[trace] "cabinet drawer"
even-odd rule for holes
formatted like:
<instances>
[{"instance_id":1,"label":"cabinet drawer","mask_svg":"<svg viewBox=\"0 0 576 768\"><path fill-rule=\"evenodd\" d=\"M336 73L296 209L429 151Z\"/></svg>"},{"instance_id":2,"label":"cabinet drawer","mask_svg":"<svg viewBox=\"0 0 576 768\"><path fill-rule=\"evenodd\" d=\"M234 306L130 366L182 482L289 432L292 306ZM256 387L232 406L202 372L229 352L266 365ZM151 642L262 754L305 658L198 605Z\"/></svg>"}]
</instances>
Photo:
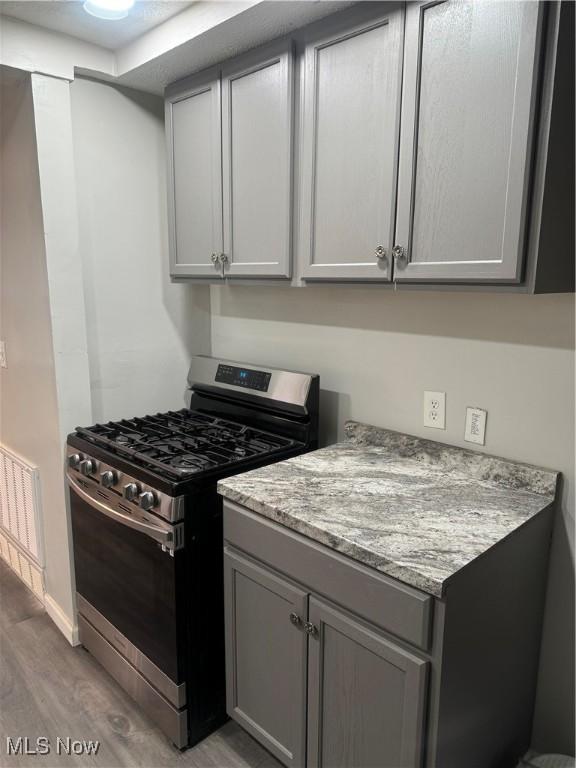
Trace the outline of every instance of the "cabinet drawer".
<instances>
[{"instance_id":1,"label":"cabinet drawer","mask_svg":"<svg viewBox=\"0 0 576 768\"><path fill-rule=\"evenodd\" d=\"M323 596L390 633L426 651L430 644L433 600L430 596L404 585L283 527L231 502L224 500L224 537L227 542L303 584L311 591Z\"/></svg>"}]
</instances>

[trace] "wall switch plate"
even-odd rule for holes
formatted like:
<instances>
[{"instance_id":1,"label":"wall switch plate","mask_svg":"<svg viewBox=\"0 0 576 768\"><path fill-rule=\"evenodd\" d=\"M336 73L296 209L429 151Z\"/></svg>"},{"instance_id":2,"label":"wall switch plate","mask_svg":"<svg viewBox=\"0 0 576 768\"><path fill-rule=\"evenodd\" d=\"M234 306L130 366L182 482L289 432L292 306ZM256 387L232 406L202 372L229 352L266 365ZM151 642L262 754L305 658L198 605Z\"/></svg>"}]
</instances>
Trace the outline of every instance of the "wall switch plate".
<instances>
[{"instance_id":1,"label":"wall switch plate","mask_svg":"<svg viewBox=\"0 0 576 768\"><path fill-rule=\"evenodd\" d=\"M465 441L471 442L483 445L485 444L485 435L487 416L487 411L483 409L468 407L466 411L465 436L464 437Z\"/></svg>"},{"instance_id":2,"label":"wall switch plate","mask_svg":"<svg viewBox=\"0 0 576 768\"><path fill-rule=\"evenodd\" d=\"M444 392L424 391L424 415L423 422L424 426L439 429L445 429L445 401L446 397Z\"/></svg>"},{"instance_id":3,"label":"wall switch plate","mask_svg":"<svg viewBox=\"0 0 576 768\"><path fill-rule=\"evenodd\" d=\"M4 341L0 341L0 367L5 368L7 368L7 363L6 352L5 343Z\"/></svg>"}]
</instances>

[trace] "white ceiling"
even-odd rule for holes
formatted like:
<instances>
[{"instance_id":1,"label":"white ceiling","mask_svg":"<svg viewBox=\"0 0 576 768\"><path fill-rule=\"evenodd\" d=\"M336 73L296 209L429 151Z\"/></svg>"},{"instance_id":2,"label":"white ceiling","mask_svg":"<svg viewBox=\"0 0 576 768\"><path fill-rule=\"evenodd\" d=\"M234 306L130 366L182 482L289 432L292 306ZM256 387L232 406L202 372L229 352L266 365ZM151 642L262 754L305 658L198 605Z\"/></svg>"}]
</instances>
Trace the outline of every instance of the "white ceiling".
<instances>
[{"instance_id":1,"label":"white ceiling","mask_svg":"<svg viewBox=\"0 0 576 768\"><path fill-rule=\"evenodd\" d=\"M191 1L184 2L177 0L137 0L126 19L112 21L95 18L84 11L81 0L17 0L17 1L0 1L0 14L8 16L62 33L114 50L130 42L191 5Z\"/></svg>"},{"instance_id":2,"label":"white ceiling","mask_svg":"<svg viewBox=\"0 0 576 768\"><path fill-rule=\"evenodd\" d=\"M76 74L108 80L124 86L162 95L166 86L184 77L280 37L294 33L298 29L354 4L355 0L259 0L196 2L173 0L138 0L130 15L125 20L105 21L90 16L82 9L82 0L21 0L17 2L0 0L0 13L7 19L11 17L108 48L110 52L99 51L97 56L63 47L63 57L58 56L59 42L57 37L40 48L37 57L34 50L26 52L26 45L36 44L6 23L6 31L13 30L12 37L6 36L4 48L10 55L6 57L6 64L28 71L39 71L70 79ZM158 35L154 28L164 23L162 33ZM136 48L129 43L137 38Z\"/></svg>"},{"instance_id":3,"label":"white ceiling","mask_svg":"<svg viewBox=\"0 0 576 768\"><path fill-rule=\"evenodd\" d=\"M353 4L352 0L265 0L241 12L226 21L220 22L183 43L144 63L123 71L117 80L120 84L140 90L162 94L166 86L186 76L236 56L255 47L289 34L326 16L344 9Z\"/></svg>"}]
</instances>

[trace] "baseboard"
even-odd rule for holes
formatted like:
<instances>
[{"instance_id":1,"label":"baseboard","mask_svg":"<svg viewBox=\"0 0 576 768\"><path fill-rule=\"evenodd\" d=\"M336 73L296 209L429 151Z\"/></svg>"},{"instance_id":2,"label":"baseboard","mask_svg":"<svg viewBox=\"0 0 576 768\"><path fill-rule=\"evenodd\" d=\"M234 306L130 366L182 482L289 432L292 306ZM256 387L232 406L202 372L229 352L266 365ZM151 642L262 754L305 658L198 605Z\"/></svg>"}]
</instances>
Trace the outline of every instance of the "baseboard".
<instances>
[{"instance_id":1,"label":"baseboard","mask_svg":"<svg viewBox=\"0 0 576 768\"><path fill-rule=\"evenodd\" d=\"M79 639L78 626L76 622L71 622L58 603L47 593L44 594L44 603L47 614L52 620L67 640L72 646L76 646L80 644Z\"/></svg>"}]
</instances>

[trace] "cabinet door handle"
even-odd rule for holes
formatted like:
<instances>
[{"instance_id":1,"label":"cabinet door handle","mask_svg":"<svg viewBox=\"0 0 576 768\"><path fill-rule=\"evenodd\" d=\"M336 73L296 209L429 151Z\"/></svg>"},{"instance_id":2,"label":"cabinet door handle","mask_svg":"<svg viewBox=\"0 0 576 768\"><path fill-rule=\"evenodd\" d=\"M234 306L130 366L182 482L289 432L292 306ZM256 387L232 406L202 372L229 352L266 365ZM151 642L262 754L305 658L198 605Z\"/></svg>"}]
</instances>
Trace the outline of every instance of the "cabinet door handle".
<instances>
[{"instance_id":1,"label":"cabinet door handle","mask_svg":"<svg viewBox=\"0 0 576 768\"><path fill-rule=\"evenodd\" d=\"M309 622L305 622L304 624L304 628L308 635L312 637L314 637L318 635L318 629L313 623Z\"/></svg>"},{"instance_id":2,"label":"cabinet door handle","mask_svg":"<svg viewBox=\"0 0 576 768\"><path fill-rule=\"evenodd\" d=\"M375 250L375 254L378 260L381 261L386 261L388 256L387 251L385 247L381 245L378 245Z\"/></svg>"},{"instance_id":3,"label":"cabinet door handle","mask_svg":"<svg viewBox=\"0 0 576 768\"><path fill-rule=\"evenodd\" d=\"M392 250L392 253L398 267L403 268L407 265L408 261L408 257L406 249L402 246L398 245L395 245Z\"/></svg>"},{"instance_id":4,"label":"cabinet door handle","mask_svg":"<svg viewBox=\"0 0 576 768\"><path fill-rule=\"evenodd\" d=\"M219 263L220 259L219 255L216 253L212 253L211 256L211 260L213 264L215 264Z\"/></svg>"},{"instance_id":5,"label":"cabinet door handle","mask_svg":"<svg viewBox=\"0 0 576 768\"><path fill-rule=\"evenodd\" d=\"M299 615L294 612L290 612L289 617L290 621L294 626L299 627L302 625L302 620Z\"/></svg>"}]
</instances>

